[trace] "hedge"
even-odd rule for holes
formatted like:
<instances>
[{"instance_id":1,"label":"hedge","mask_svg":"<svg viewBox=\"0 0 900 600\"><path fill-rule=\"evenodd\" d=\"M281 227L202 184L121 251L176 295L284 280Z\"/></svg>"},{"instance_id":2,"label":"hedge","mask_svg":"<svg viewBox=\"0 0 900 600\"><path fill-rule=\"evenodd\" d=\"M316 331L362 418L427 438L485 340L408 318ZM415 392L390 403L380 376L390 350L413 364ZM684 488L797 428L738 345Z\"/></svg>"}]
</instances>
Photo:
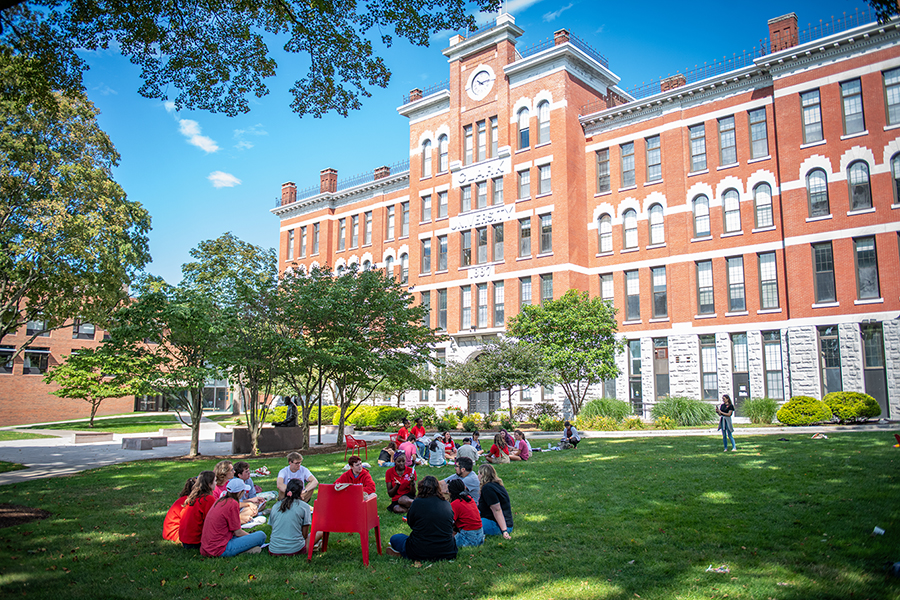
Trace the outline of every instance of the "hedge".
<instances>
[{"instance_id":1,"label":"hedge","mask_svg":"<svg viewBox=\"0 0 900 600\"><path fill-rule=\"evenodd\" d=\"M686 397L665 397L652 407L651 414L655 421L659 421L661 417L667 417L679 425L684 426L695 426L715 422L717 417L714 407L710 404L697 399Z\"/></svg>"},{"instance_id":2,"label":"hedge","mask_svg":"<svg viewBox=\"0 0 900 600\"><path fill-rule=\"evenodd\" d=\"M762 398L753 398L748 400L743 404L742 411L750 420L753 424L769 424L773 422L778 409L778 402L774 399L766 397Z\"/></svg>"},{"instance_id":3,"label":"hedge","mask_svg":"<svg viewBox=\"0 0 900 600\"><path fill-rule=\"evenodd\" d=\"M872 396L857 392L834 392L825 396L823 400L835 417L839 419L841 423L864 421L874 417L878 417L881 413L881 408L878 403Z\"/></svg>"},{"instance_id":4,"label":"hedge","mask_svg":"<svg viewBox=\"0 0 900 600\"><path fill-rule=\"evenodd\" d=\"M812 397L806 396L796 396L783 405L778 411L776 417L780 423L790 426L799 426L831 421L832 417L831 409L823 402Z\"/></svg>"},{"instance_id":5,"label":"hedge","mask_svg":"<svg viewBox=\"0 0 900 600\"><path fill-rule=\"evenodd\" d=\"M614 420L620 422L633 413L629 403L619 400L607 398L592 399L585 403L580 412L578 417L582 417L586 420L590 420L596 417L606 417Z\"/></svg>"},{"instance_id":6,"label":"hedge","mask_svg":"<svg viewBox=\"0 0 900 600\"><path fill-rule=\"evenodd\" d=\"M367 427L385 430L393 429L400 424L403 418L408 418L409 412L405 409L392 406L374 406L360 405L345 417L345 424L349 424L359 428ZM340 419L340 412L336 409L331 418L332 424L337 425Z\"/></svg>"}]
</instances>

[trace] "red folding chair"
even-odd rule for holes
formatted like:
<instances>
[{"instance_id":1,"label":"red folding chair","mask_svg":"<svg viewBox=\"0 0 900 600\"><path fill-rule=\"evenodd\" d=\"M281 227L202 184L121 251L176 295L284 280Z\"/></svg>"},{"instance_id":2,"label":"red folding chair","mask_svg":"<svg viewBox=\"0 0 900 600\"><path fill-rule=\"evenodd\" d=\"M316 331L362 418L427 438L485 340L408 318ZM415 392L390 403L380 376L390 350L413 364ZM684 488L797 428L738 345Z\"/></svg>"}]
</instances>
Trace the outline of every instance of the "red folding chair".
<instances>
[{"instance_id":1,"label":"red folding chair","mask_svg":"<svg viewBox=\"0 0 900 600\"><path fill-rule=\"evenodd\" d=\"M364 493L362 484L353 484L338 493L333 484L319 484L315 503L309 540L315 540L317 532L323 532L321 552L327 552L329 533L334 532L359 533L364 565L369 566L369 531L374 528L377 553L382 554L379 518L377 508L377 497L363 502ZM308 561L311 561L314 545L310 544L308 550Z\"/></svg>"},{"instance_id":2,"label":"red folding chair","mask_svg":"<svg viewBox=\"0 0 900 600\"><path fill-rule=\"evenodd\" d=\"M351 455L353 455L355 450L355 454L359 457L359 449L361 448L365 449L365 456L367 461L367 443L365 440L357 439L349 435L345 435L346 444L345 451L345 462L347 458L347 454L348 450L351 451Z\"/></svg>"},{"instance_id":3,"label":"red folding chair","mask_svg":"<svg viewBox=\"0 0 900 600\"><path fill-rule=\"evenodd\" d=\"M399 447L399 434L397 433L393 433L395 434L390 434L390 441L394 443L395 447Z\"/></svg>"}]
</instances>

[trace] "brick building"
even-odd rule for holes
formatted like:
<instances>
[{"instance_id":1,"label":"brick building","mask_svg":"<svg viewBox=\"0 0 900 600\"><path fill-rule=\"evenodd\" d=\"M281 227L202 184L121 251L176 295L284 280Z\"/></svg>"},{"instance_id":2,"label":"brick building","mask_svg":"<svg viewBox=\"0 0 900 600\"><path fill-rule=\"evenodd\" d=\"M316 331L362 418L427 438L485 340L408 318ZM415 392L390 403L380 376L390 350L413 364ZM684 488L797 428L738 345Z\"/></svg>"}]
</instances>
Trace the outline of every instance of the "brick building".
<instances>
[{"instance_id":1,"label":"brick building","mask_svg":"<svg viewBox=\"0 0 900 600\"><path fill-rule=\"evenodd\" d=\"M900 22L842 21L827 31L799 32L794 13L769 21L770 39L764 50L626 92L602 55L563 29L549 43L518 52L516 42L523 32L506 13L477 33L452 38L448 47L449 83L413 92L397 111L410 119L409 162L375 169L371 177L339 182L336 169L322 170L319 185L299 193L294 182L285 183L274 213L280 220L280 267L305 269L311 266L387 268L430 310L429 323L451 337L438 351L440 358L465 359L477 353L480 344L504 331L505 322L525 304L556 298L572 287L609 300L619 309L619 331L628 344L619 361L621 375L595 392L629 401L646 416L656 399L669 393L713 400L728 392L741 404L748 397L822 396L832 390L866 391L878 399L885 417L900 415L900 167ZM408 395L409 404L461 405L452 393L435 390ZM521 403L563 399L561 390L536 389L519 392ZM478 411L495 407L500 395L484 394L473 401Z\"/></svg>"}]
</instances>

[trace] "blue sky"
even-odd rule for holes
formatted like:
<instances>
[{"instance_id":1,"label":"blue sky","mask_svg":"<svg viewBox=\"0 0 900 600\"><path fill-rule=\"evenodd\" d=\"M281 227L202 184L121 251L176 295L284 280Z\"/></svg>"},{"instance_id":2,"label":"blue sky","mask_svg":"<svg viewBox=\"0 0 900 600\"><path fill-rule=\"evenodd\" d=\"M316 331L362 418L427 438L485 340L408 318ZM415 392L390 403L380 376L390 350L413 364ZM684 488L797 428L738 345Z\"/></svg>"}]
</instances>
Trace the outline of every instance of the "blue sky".
<instances>
[{"instance_id":1,"label":"blue sky","mask_svg":"<svg viewBox=\"0 0 900 600\"><path fill-rule=\"evenodd\" d=\"M203 112L175 112L171 105L139 96L139 70L112 50L84 55L91 67L85 79L88 95L101 112L99 120L122 156L114 175L131 199L141 202L152 214L151 251L154 260L147 270L175 284L181 279L181 266L198 243L230 231L243 240L265 247L278 247L278 220L270 213L284 181L295 181L301 190L318 183L319 170L329 167L337 169L341 180L408 157L408 122L395 111L408 91L448 79L447 59L441 54L452 32L434 35L429 48L414 47L400 41L380 52L393 74L389 87L372 89L372 97L363 99L363 108L346 118L336 115L298 118L290 109L289 87L304 73L309 61L304 57L284 54L277 43L270 44L279 65L277 76L268 80L269 96L251 101L251 112L234 118ZM600 3L583 0L513 0L503 3L525 32L518 45L526 47L552 36L554 31L565 28L604 54L624 89L750 49L768 36L767 19L791 12L797 13L801 29L866 7L866 3L847 0L800 1L791 3L764 0L744 5L708 1L682 2Z\"/></svg>"}]
</instances>

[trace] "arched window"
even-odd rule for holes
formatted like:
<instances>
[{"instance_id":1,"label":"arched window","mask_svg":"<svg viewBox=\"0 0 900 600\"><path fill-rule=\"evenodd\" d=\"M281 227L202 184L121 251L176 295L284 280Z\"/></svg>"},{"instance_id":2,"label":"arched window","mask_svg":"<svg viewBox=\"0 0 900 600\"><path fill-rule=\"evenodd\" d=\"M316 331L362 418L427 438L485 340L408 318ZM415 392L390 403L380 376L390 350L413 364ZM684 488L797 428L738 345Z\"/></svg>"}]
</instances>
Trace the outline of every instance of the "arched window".
<instances>
[{"instance_id":1,"label":"arched window","mask_svg":"<svg viewBox=\"0 0 900 600\"><path fill-rule=\"evenodd\" d=\"M439 172L447 172L449 163L448 160L448 135L441 135L438 140L439 150Z\"/></svg>"},{"instance_id":2,"label":"arched window","mask_svg":"<svg viewBox=\"0 0 900 600\"><path fill-rule=\"evenodd\" d=\"M726 233L741 231L740 200L738 192L734 189L728 189L723 196L724 214L724 229Z\"/></svg>"},{"instance_id":3,"label":"arched window","mask_svg":"<svg viewBox=\"0 0 900 600\"><path fill-rule=\"evenodd\" d=\"M609 214L605 214L600 217L598 224L599 238L599 252L601 253L612 252L613 248L612 237L612 231L611 218Z\"/></svg>"},{"instance_id":4,"label":"arched window","mask_svg":"<svg viewBox=\"0 0 900 600\"><path fill-rule=\"evenodd\" d=\"M401 283L408 283L409 265L409 259L408 254L405 253L400 256L401 274Z\"/></svg>"},{"instance_id":5,"label":"arched window","mask_svg":"<svg viewBox=\"0 0 900 600\"><path fill-rule=\"evenodd\" d=\"M636 248L638 244L637 219L637 215L635 209L627 209L623 215L624 225L624 248Z\"/></svg>"},{"instance_id":6,"label":"arched window","mask_svg":"<svg viewBox=\"0 0 900 600\"><path fill-rule=\"evenodd\" d=\"M338 266L336 272L338 276L342 276L344 274L345 270L345 266L342 264Z\"/></svg>"},{"instance_id":7,"label":"arched window","mask_svg":"<svg viewBox=\"0 0 900 600\"><path fill-rule=\"evenodd\" d=\"M829 215L830 211L828 193L828 189L826 173L821 169L816 169L808 173L806 179L806 183L810 218L815 217Z\"/></svg>"},{"instance_id":8,"label":"arched window","mask_svg":"<svg viewBox=\"0 0 900 600\"><path fill-rule=\"evenodd\" d=\"M385 272L388 277L393 277L394 273L394 261L393 257L389 256L385 260Z\"/></svg>"},{"instance_id":9,"label":"arched window","mask_svg":"<svg viewBox=\"0 0 900 600\"><path fill-rule=\"evenodd\" d=\"M694 230L694 234L696 238L705 237L711 235L709 213L709 202L707 196L701 195L693 199Z\"/></svg>"},{"instance_id":10,"label":"arched window","mask_svg":"<svg viewBox=\"0 0 900 600\"><path fill-rule=\"evenodd\" d=\"M371 263L369 260L365 260L363 263L363 271L367 271L371 270Z\"/></svg>"},{"instance_id":11,"label":"arched window","mask_svg":"<svg viewBox=\"0 0 900 600\"><path fill-rule=\"evenodd\" d=\"M857 161L848 166L848 180L850 191L850 211L867 209L872 207L872 200L870 188L869 173L868 165L862 161Z\"/></svg>"},{"instance_id":12,"label":"arched window","mask_svg":"<svg viewBox=\"0 0 900 600\"><path fill-rule=\"evenodd\" d=\"M522 108L517 112L518 126L518 149L525 149L530 147L529 128L529 122L530 116L528 108Z\"/></svg>"},{"instance_id":13,"label":"arched window","mask_svg":"<svg viewBox=\"0 0 900 600\"><path fill-rule=\"evenodd\" d=\"M900 204L900 152L891 159L891 170L893 179L894 201L895 204Z\"/></svg>"},{"instance_id":14,"label":"arched window","mask_svg":"<svg viewBox=\"0 0 900 600\"><path fill-rule=\"evenodd\" d=\"M430 177L432 173L432 145L430 140L426 140L422 146L422 177Z\"/></svg>"},{"instance_id":15,"label":"arched window","mask_svg":"<svg viewBox=\"0 0 900 600\"><path fill-rule=\"evenodd\" d=\"M539 127L538 134L538 144L548 143L550 140L550 105L548 101L543 101L537 106L538 116L538 123Z\"/></svg>"},{"instance_id":16,"label":"arched window","mask_svg":"<svg viewBox=\"0 0 900 600\"><path fill-rule=\"evenodd\" d=\"M771 192L771 188L769 184L765 183L761 183L754 187L754 198L756 221L756 228L762 228L774 226Z\"/></svg>"},{"instance_id":17,"label":"arched window","mask_svg":"<svg viewBox=\"0 0 900 600\"><path fill-rule=\"evenodd\" d=\"M665 238L663 208L661 204L653 204L649 210L650 236L650 245L662 244L665 242Z\"/></svg>"}]
</instances>

